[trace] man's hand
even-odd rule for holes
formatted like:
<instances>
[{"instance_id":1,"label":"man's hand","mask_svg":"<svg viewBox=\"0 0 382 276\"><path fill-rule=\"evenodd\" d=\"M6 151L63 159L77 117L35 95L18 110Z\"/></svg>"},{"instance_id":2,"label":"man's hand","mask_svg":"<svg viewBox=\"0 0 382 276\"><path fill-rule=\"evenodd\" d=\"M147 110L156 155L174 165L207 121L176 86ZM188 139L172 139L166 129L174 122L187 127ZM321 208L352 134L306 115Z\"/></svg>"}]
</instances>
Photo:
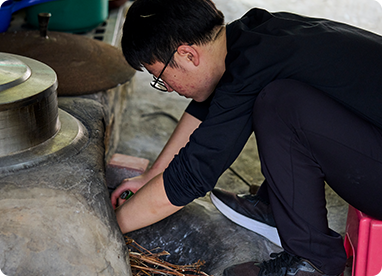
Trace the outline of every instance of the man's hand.
<instances>
[{"instance_id":1,"label":"man's hand","mask_svg":"<svg viewBox=\"0 0 382 276\"><path fill-rule=\"evenodd\" d=\"M113 192L111 196L111 202L114 209L123 204L126 200L120 198L121 194L125 191L130 191L134 193L135 193L151 179L148 179L147 174L146 175L145 173L141 175L133 178L128 178L122 181L122 182Z\"/></svg>"},{"instance_id":2,"label":"man's hand","mask_svg":"<svg viewBox=\"0 0 382 276\"><path fill-rule=\"evenodd\" d=\"M187 144L190 136L196 128L200 125L201 121L195 117L185 112L182 117L166 145L150 169L140 176L129 179L125 179L119 187L112 193L111 200L114 209L115 209L118 222L121 229L124 233L135 230L153 223L173 213L182 208L171 204L165 192L162 173L169 165L175 154L179 153L179 150ZM120 199L122 192L129 190L135 194L128 201Z\"/></svg>"},{"instance_id":3,"label":"man's hand","mask_svg":"<svg viewBox=\"0 0 382 276\"><path fill-rule=\"evenodd\" d=\"M125 233L133 231L152 224L174 213L182 208L182 206L174 206L168 199L165 191L162 174L159 174L138 190L136 194L115 210L118 223L122 233Z\"/></svg>"}]
</instances>

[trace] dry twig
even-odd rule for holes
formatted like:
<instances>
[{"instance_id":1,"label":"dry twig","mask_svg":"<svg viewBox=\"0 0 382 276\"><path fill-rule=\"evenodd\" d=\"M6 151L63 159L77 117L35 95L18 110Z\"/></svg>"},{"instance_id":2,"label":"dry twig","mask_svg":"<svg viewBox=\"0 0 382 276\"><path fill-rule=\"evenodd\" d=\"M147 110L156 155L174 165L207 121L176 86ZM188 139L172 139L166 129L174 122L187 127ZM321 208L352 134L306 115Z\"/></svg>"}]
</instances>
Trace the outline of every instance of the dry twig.
<instances>
[{"instance_id":1,"label":"dry twig","mask_svg":"<svg viewBox=\"0 0 382 276\"><path fill-rule=\"evenodd\" d=\"M129 252L130 262L133 274L133 276L144 276L163 275L188 276L210 276L199 269L205 263L199 260L199 261L193 264L187 265L174 265L159 258L162 256L169 255L168 251L161 251L157 253L153 253L152 251L157 249L150 250L146 249L137 243L132 239L126 236L125 238L126 243L129 248ZM133 248L136 251L132 251Z\"/></svg>"}]
</instances>

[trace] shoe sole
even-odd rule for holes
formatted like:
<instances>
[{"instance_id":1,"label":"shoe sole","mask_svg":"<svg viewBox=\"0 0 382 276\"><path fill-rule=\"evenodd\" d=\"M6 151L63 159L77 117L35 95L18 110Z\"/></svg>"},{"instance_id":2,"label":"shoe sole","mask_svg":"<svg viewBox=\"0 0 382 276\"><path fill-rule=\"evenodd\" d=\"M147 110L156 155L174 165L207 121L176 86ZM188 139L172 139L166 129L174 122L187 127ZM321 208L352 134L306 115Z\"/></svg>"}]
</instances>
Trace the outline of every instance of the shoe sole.
<instances>
[{"instance_id":1,"label":"shoe sole","mask_svg":"<svg viewBox=\"0 0 382 276\"><path fill-rule=\"evenodd\" d=\"M214 205L222 214L235 223L262 236L266 238L277 246L282 247L280 239L276 228L260 222L249 218L235 211L229 207L219 199L211 192L210 195L211 200Z\"/></svg>"}]
</instances>

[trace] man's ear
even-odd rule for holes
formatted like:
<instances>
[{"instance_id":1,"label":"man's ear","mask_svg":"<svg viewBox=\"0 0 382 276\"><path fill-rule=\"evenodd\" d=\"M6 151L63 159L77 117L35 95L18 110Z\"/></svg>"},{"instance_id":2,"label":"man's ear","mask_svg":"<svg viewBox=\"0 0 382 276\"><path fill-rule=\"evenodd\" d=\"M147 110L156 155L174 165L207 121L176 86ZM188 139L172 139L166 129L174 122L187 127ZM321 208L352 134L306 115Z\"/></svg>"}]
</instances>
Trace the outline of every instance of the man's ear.
<instances>
[{"instance_id":1,"label":"man's ear","mask_svg":"<svg viewBox=\"0 0 382 276\"><path fill-rule=\"evenodd\" d=\"M200 55L197 49L191 45L180 45L177 50L177 52L180 56L188 61L192 62L195 66L198 66L200 61Z\"/></svg>"}]
</instances>

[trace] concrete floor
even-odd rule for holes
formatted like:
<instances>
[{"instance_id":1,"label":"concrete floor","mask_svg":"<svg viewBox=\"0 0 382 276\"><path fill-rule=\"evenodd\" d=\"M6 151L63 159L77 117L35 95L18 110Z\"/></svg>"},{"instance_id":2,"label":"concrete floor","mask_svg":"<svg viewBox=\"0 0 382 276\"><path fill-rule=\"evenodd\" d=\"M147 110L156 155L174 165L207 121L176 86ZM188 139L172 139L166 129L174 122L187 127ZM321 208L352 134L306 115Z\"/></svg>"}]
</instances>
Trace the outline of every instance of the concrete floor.
<instances>
[{"instance_id":1,"label":"concrete floor","mask_svg":"<svg viewBox=\"0 0 382 276\"><path fill-rule=\"evenodd\" d=\"M149 159L151 164L160 152L176 125L176 121L182 114L189 101L175 93L160 93L150 87L149 83L153 77L146 72L137 72L135 79L135 91L128 103L121 139L117 152ZM382 34L382 8L380 1L372 0L215 0L217 7L222 10L226 17L227 23L239 17L252 7L259 7L274 11L289 11L311 16L327 18L348 23ZM246 192L249 184L261 184L263 177L260 172L260 166L254 137L251 137L242 153L232 166L232 170L228 170L220 179L217 185L238 192ZM328 188L327 193L327 203L329 224L332 229L344 235L347 210L347 204Z\"/></svg>"}]
</instances>

